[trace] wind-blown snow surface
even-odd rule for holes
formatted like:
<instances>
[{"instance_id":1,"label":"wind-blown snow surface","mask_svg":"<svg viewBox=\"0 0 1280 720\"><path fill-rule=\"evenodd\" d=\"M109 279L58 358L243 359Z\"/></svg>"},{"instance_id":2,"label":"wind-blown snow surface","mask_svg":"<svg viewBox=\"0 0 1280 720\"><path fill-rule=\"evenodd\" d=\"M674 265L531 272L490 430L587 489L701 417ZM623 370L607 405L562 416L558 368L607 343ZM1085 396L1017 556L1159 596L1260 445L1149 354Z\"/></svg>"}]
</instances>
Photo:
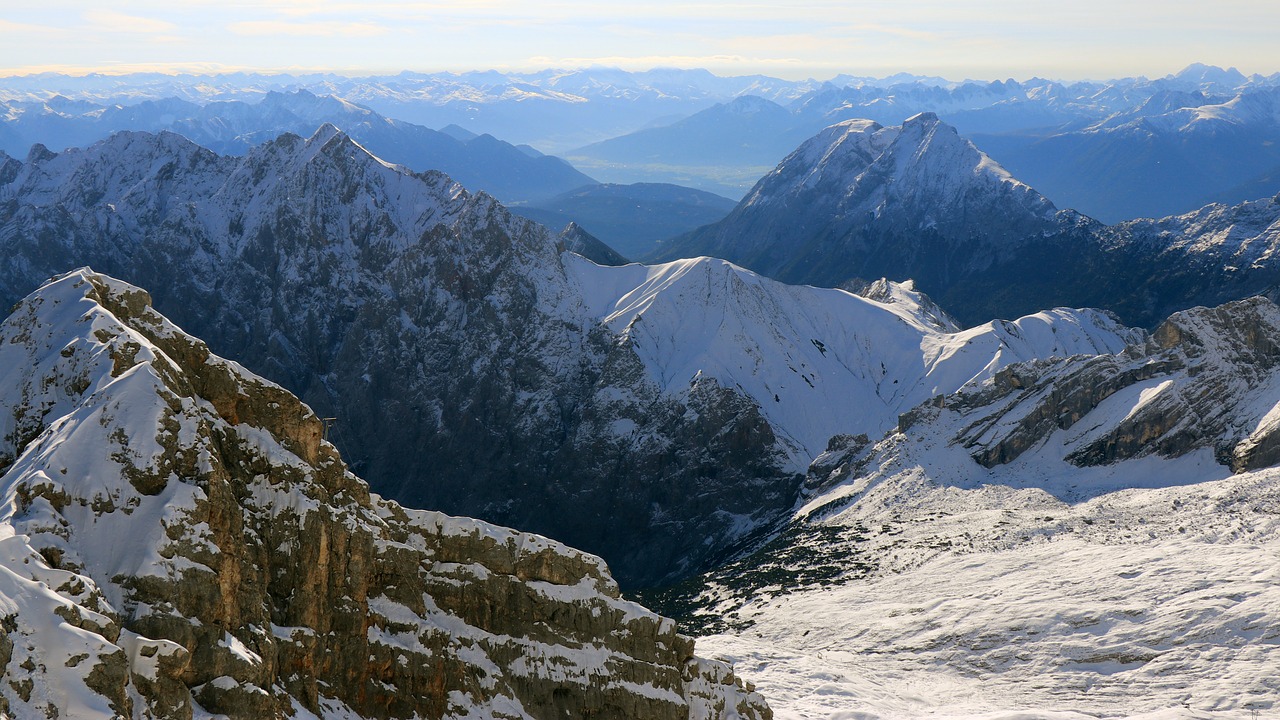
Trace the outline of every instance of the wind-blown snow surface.
<instances>
[{"instance_id":1,"label":"wind-blown snow surface","mask_svg":"<svg viewBox=\"0 0 1280 720\"><path fill-rule=\"evenodd\" d=\"M721 620L720 633L698 641L712 656L735 659L773 700L779 718L1093 718L1098 717L1245 718L1280 710L1280 472L1273 467L1280 386L1275 380L1280 307L1255 299L1175 315L1147 341L1116 356L1024 365L914 411L876 447L825 479L835 481L799 509L791 540L756 559L794 558L797 568L822 571L816 581L756 580L748 588L734 587L733 571L714 577L699 599L704 614Z\"/></svg>"},{"instance_id":2,"label":"wind-blown snow surface","mask_svg":"<svg viewBox=\"0 0 1280 720\"><path fill-rule=\"evenodd\" d=\"M1276 708L1280 651L1275 620L1280 614L1280 551L1275 543L1221 546L1193 541L1146 542L1120 546L1054 537L1031 548L940 558L920 568L868 582L772 600L753 608L756 625L741 634L699 638L700 651L735 663L770 699L778 719L983 718L1006 720L1082 720L1103 717L1182 718L1260 718ZM1147 493L1145 510L1157 512L1180 495ZM1117 521L1105 511L1089 517L1096 523Z\"/></svg>"}]
</instances>

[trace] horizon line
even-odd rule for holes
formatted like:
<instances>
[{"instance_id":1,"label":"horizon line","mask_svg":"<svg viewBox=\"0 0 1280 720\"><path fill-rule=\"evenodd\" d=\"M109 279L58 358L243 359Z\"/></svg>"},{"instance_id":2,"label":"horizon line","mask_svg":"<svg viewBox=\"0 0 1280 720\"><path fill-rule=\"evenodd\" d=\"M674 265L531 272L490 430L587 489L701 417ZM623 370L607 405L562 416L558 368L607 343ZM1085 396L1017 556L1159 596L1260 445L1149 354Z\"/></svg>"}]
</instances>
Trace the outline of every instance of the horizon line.
<instances>
[{"instance_id":1,"label":"horizon line","mask_svg":"<svg viewBox=\"0 0 1280 720\"><path fill-rule=\"evenodd\" d=\"M1245 73L1234 66L1225 67L1206 63L1192 62L1175 71L1159 76L1120 74L1105 78L1087 77L1069 79L1033 74L1020 78L1010 74L1003 77L968 77L956 79L932 73L901 70L881 75L869 67L865 73L837 72L825 79L813 76L800 79L791 79L762 72L724 73L704 66L686 67L659 64L640 69L630 69L611 64L551 65L534 68L521 68L494 66L485 68L421 70L404 68L398 70L354 67L341 68L292 66L274 67L231 66L214 63L127 64L90 67L84 66L49 66L0 68L0 80L47 77L83 78L106 77L125 77L135 75L156 75L172 77L223 77L241 75L300 78L311 76L333 76L355 79L383 78L410 75L433 76L443 75L462 76L474 74L497 73L506 76L532 75L558 72L569 73L593 70L605 70L636 74L660 71L705 72L719 78L749 77L756 76L789 82L828 82L843 77L876 80L884 80L900 76L921 79L941 80L950 83L1045 80L1068 83L1079 82L1108 82L1126 80L1149 80L1173 77L1196 66L1229 72L1234 70L1247 78L1280 76L1280 71L1268 75L1261 73Z\"/></svg>"}]
</instances>

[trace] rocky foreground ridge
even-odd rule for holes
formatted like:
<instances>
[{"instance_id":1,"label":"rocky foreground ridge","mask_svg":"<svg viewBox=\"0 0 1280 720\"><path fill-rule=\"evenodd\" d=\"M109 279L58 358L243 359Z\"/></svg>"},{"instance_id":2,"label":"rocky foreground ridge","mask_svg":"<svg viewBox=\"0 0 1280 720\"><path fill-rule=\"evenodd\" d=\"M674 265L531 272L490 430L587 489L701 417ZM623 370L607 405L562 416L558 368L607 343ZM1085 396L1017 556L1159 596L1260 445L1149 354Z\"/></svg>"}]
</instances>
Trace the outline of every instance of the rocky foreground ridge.
<instances>
[{"instance_id":1,"label":"rocky foreground ridge","mask_svg":"<svg viewBox=\"0 0 1280 720\"><path fill-rule=\"evenodd\" d=\"M56 278L16 306L0 333L0 714L22 717L186 717L214 713L230 717L713 718L769 718L768 706L724 665L698 659L672 622L623 599L601 560L546 539L463 518L406 509L370 493L326 440L321 419L288 392L217 356L153 310L146 292L87 269Z\"/></svg>"}]
</instances>

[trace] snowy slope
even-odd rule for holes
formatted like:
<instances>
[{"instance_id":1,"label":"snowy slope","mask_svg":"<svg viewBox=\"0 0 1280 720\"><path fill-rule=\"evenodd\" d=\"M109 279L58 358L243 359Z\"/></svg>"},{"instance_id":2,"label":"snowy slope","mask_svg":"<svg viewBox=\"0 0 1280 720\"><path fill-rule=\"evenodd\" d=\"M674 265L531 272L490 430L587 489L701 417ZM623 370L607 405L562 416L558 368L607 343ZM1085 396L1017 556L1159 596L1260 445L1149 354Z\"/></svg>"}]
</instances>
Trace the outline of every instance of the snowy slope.
<instances>
[{"instance_id":1,"label":"snowy slope","mask_svg":"<svg viewBox=\"0 0 1280 720\"><path fill-rule=\"evenodd\" d=\"M566 267L579 286L589 315L632 346L654 383L671 393L704 376L751 397L787 446L791 468L801 472L836 434L866 434L876 438L895 425L900 413L937 394L951 393L966 383L987 379L1007 364L1031 359L1117 352L1142 333L1124 328L1100 312L1057 309L1007 322L997 321L962 331L939 327L905 292L893 303L879 303L842 290L784 285L717 259L701 258L651 266L602 267L571 257Z\"/></svg>"},{"instance_id":2,"label":"snowy slope","mask_svg":"<svg viewBox=\"0 0 1280 720\"><path fill-rule=\"evenodd\" d=\"M782 718L1028 717L1247 717L1280 709L1280 686L1275 682L1280 612L1280 472L1276 472L1280 356L1272 340L1280 329L1280 307L1257 299L1175 315L1145 342L1117 355L1015 365L993 378L916 409L878 444L816 466L810 486L817 488L780 541L690 590L694 608L716 634L701 645L754 669Z\"/></svg>"},{"instance_id":3,"label":"snowy slope","mask_svg":"<svg viewBox=\"0 0 1280 720\"><path fill-rule=\"evenodd\" d=\"M371 494L323 438L320 418L286 391L219 357L150 308L146 292L85 269L57 278L23 301L0 327L0 606L5 621L0 629L0 714L16 717L334 717L386 716L551 718L578 715L722 720L768 717L768 709L725 666L697 659L671 622L621 598L602 561L553 541L464 518L402 508Z\"/></svg>"}]
</instances>

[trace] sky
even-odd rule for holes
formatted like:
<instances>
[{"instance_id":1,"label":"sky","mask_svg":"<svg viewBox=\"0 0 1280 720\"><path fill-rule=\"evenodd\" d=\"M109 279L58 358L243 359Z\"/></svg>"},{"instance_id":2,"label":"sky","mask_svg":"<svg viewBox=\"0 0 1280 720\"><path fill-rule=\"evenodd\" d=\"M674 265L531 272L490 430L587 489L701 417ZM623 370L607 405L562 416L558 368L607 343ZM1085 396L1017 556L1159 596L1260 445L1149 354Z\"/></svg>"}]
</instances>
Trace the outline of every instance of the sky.
<instances>
[{"instance_id":1,"label":"sky","mask_svg":"<svg viewBox=\"0 0 1280 720\"><path fill-rule=\"evenodd\" d=\"M759 73L790 79L826 79L838 74L882 76L902 72L977 79L1046 77L1065 80L1167 75L1195 61L1236 68L1247 74L1280 72L1275 34L1280 25L1280 4L1272 0L1162 0L938 0L904 1L813 0L790 3L705 0L640 0L624 3L578 0L448 0L437 2L378 0L130 0L5 2L0 10L0 76L42 72L223 72L245 70L273 72L330 71L353 75L493 69L515 71L607 65L636 71L656 67L704 67L722 75Z\"/></svg>"}]
</instances>

